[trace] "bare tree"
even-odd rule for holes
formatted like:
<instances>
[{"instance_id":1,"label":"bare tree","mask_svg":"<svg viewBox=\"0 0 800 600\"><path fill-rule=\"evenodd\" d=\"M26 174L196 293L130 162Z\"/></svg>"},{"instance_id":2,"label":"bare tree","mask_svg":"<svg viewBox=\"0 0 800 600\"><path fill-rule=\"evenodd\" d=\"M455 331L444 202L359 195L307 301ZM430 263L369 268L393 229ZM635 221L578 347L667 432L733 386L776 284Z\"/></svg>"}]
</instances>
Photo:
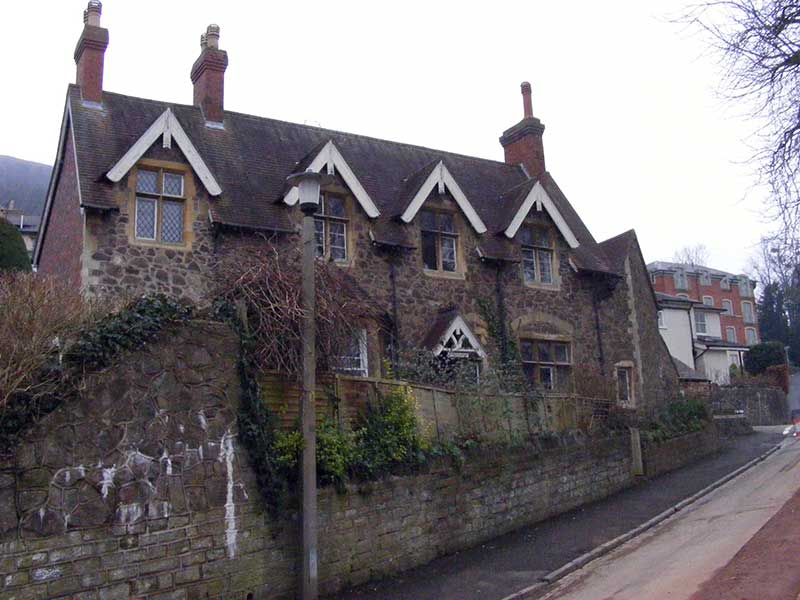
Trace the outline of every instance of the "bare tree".
<instances>
[{"instance_id":1,"label":"bare tree","mask_svg":"<svg viewBox=\"0 0 800 600\"><path fill-rule=\"evenodd\" d=\"M797 184L800 171L800 2L796 0L709 0L696 6L682 19L710 34L712 44L720 52L723 71L722 92L738 106L745 106L745 112L756 121L753 160L762 179L771 189L772 210L770 216L778 220L781 237L795 239L800 221L800 189Z\"/></svg>"},{"instance_id":2,"label":"bare tree","mask_svg":"<svg viewBox=\"0 0 800 600\"><path fill-rule=\"evenodd\" d=\"M703 244L698 244L693 246L686 246L677 251L673 255L673 262L692 265L695 266L707 266L710 257L707 247Z\"/></svg>"}]
</instances>

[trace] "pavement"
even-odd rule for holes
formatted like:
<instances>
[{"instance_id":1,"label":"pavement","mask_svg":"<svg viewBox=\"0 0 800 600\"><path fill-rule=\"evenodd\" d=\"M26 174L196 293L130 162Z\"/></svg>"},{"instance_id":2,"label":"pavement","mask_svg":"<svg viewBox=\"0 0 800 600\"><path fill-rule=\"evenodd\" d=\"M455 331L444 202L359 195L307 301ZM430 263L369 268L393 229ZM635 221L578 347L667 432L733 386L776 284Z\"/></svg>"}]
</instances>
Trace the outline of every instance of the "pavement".
<instances>
[{"instance_id":1,"label":"pavement","mask_svg":"<svg viewBox=\"0 0 800 600\"><path fill-rule=\"evenodd\" d=\"M770 430L730 439L721 452L684 468L638 484L603 500L497 538L474 548L443 557L399 575L343 592L333 597L339 600L499 600L537 582L545 574L558 568L588 551L636 527L760 455L783 439L779 432Z\"/></svg>"},{"instance_id":2,"label":"pavement","mask_svg":"<svg viewBox=\"0 0 800 600\"><path fill-rule=\"evenodd\" d=\"M553 589L539 597L544 600L639 600L643 598L665 600L710 600L715 598L761 600L790 600L797 597L800 577L785 560L778 540L784 539L784 549L797 556L798 540L783 529L791 522L797 532L794 498L800 488L800 439L788 438L778 452L647 532L558 582ZM783 577L769 577L766 571L760 572L761 585L753 590L754 594L744 596L742 584L751 589L756 582L732 579L730 575L739 572L748 559L771 565L773 573L788 570Z\"/></svg>"},{"instance_id":3,"label":"pavement","mask_svg":"<svg viewBox=\"0 0 800 600\"><path fill-rule=\"evenodd\" d=\"M788 397L788 402L790 411L795 410L800 410L800 372L790 375L790 385Z\"/></svg>"}]
</instances>

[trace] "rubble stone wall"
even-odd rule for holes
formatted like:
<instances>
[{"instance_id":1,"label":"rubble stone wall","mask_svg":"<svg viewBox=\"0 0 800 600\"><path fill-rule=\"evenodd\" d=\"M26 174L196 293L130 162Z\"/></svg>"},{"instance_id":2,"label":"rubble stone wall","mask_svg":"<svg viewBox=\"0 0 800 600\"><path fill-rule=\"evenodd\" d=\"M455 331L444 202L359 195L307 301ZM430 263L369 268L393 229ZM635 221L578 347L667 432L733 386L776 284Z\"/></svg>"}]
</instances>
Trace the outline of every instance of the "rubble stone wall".
<instances>
[{"instance_id":1,"label":"rubble stone wall","mask_svg":"<svg viewBox=\"0 0 800 600\"><path fill-rule=\"evenodd\" d=\"M279 520L266 515L245 450L238 442L236 420L240 389L236 366L239 342L224 325L198 321L168 328L155 343L127 356L115 366L90 377L80 399L60 407L27 432L14 453L0 461L0 600L24 598L257 599L294 598L296 588L300 532L296 507L289 506ZM444 458L431 462L421 471L366 484L350 484L344 494L327 487L319 492L320 585L324 594L420 564L442 554L459 550L616 492L632 483L630 441L625 435L606 439L590 439L548 449L487 447L468 454L461 468Z\"/></svg>"},{"instance_id":2,"label":"rubble stone wall","mask_svg":"<svg viewBox=\"0 0 800 600\"><path fill-rule=\"evenodd\" d=\"M716 428L713 422L704 430L670 439L660 443L644 444L643 449L643 460L646 476L651 478L689 464L719 451L721 446L721 442Z\"/></svg>"}]
</instances>

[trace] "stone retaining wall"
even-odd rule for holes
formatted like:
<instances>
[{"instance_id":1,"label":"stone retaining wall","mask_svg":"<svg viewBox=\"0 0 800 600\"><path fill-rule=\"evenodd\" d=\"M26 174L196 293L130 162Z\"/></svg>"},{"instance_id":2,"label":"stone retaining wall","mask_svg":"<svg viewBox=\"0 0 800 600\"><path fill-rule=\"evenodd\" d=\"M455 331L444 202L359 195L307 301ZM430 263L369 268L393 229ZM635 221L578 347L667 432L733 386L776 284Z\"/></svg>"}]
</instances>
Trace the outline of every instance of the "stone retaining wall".
<instances>
[{"instance_id":1,"label":"stone retaining wall","mask_svg":"<svg viewBox=\"0 0 800 600\"><path fill-rule=\"evenodd\" d=\"M706 430L670 439L660 443L643 444L643 459L645 475L651 478L687 465L711 454L718 452L720 448L720 441L715 425L711 423Z\"/></svg>"},{"instance_id":2,"label":"stone retaining wall","mask_svg":"<svg viewBox=\"0 0 800 600\"><path fill-rule=\"evenodd\" d=\"M27 598L167 599L294 598L296 588L300 537L297 512L290 509L278 522L265 515L246 453L237 441L236 414L240 392L236 369L237 341L230 329L218 324L199 322L165 331L160 341L129 356L120 364L90 378L82 398L51 413L27 434L14 455L0 461L0 600ZM438 555L462 549L613 493L632 483L630 440L625 435L549 449L481 447L460 468L444 458L430 463L423 471L350 488L342 495L328 487L320 491L320 584L324 594L423 563Z\"/></svg>"},{"instance_id":3,"label":"stone retaining wall","mask_svg":"<svg viewBox=\"0 0 800 600\"><path fill-rule=\"evenodd\" d=\"M726 414L730 413L743 414L751 425L758 426L783 425L789 423L788 404L786 394L781 388L775 387L744 385L731 385L727 386L713 386L711 393L711 402L714 412L718 414Z\"/></svg>"}]
</instances>

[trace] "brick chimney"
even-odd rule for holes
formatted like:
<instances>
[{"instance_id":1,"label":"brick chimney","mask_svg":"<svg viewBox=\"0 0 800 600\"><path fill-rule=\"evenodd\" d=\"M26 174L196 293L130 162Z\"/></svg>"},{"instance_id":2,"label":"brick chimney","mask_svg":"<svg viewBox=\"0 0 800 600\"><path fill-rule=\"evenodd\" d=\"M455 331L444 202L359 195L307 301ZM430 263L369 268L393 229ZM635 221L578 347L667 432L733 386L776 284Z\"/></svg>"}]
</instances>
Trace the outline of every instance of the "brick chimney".
<instances>
[{"instance_id":1,"label":"brick chimney","mask_svg":"<svg viewBox=\"0 0 800 600\"><path fill-rule=\"evenodd\" d=\"M83 100L98 103L102 102L104 55L109 42L109 33L107 29L100 27L100 19L102 8L101 2L97 0L90 0L83 16L84 20L84 28L76 46L74 57L77 66L76 79L76 84L80 87Z\"/></svg>"},{"instance_id":2,"label":"brick chimney","mask_svg":"<svg viewBox=\"0 0 800 600\"><path fill-rule=\"evenodd\" d=\"M207 121L217 123L223 123L224 99L224 74L228 64L228 57L225 51L219 49L219 26L213 24L208 26L206 33L201 35L201 51L191 70L191 79L194 86L194 105L200 107Z\"/></svg>"},{"instance_id":3,"label":"brick chimney","mask_svg":"<svg viewBox=\"0 0 800 600\"><path fill-rule=\"evenodd\" d=\"M546 170L542 136L545 128L539 119L533 116L530 83L524 81L521 85L523 101L524 115L521 121L503 133L500 138L500 142L504 149L506 163L515 165L522 164L531 178L535 178Z\"/></svg>"}]
</instances>

